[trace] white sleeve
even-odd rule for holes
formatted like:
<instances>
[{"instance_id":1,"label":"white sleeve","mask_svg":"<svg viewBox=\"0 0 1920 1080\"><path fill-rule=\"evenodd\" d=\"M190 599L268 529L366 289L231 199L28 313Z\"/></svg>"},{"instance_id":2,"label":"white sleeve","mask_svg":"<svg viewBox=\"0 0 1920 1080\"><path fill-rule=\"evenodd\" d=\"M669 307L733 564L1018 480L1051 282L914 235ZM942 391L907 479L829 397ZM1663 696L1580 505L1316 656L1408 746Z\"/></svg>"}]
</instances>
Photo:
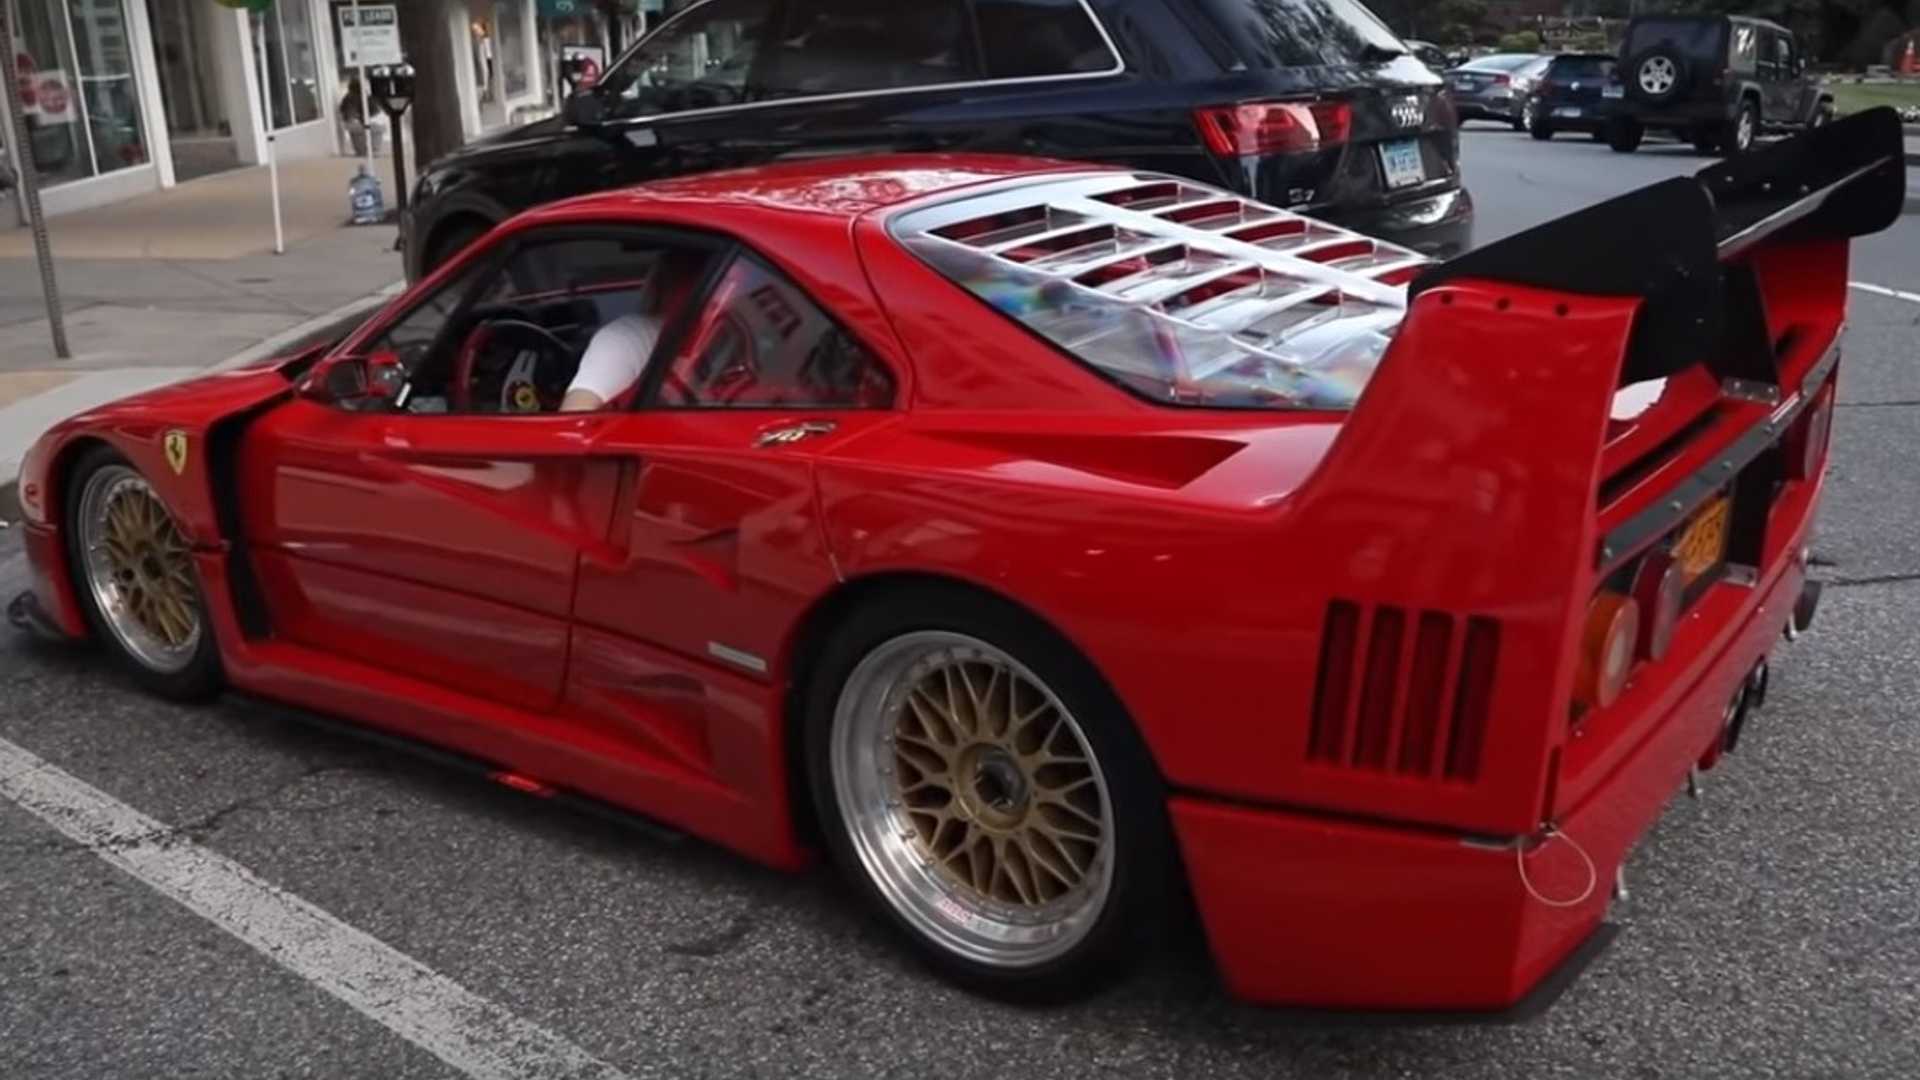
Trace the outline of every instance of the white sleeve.
<instances>
[{"instance_id":1,"label":"white sleeve","mask_svg":"<svg viewBox=\"0 0 1920 1080\"><path fill-rule=\"evenodd\" d=\"M590 340L568 392L580 390L591 392L605 402L611 402L638 382L657 343L659 335L659 321L650 316L631 314L617 318L597 331Z\"/></svg>"}]
</instances>

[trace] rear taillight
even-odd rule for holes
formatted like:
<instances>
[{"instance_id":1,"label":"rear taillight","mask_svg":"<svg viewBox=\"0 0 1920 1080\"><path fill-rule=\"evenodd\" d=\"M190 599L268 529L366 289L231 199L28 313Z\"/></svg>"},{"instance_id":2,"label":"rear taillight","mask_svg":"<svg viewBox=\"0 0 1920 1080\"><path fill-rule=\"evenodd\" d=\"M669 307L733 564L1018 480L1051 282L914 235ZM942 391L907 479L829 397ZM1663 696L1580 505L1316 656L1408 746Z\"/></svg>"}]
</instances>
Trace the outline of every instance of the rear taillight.
<instances>
[{"instance_id":1,"label":"rear taillight","mask_svg":"<svg viewBox=\"0 0 1920 1080\"><path fill-rule=\"evenodd\" d=\"M1624 690L1636 656L1640 622L1639 604L1632 598L1607 589L1595 595L1589 607L1581 642L1575 693L1579 703L1589 708L1604 708L1613 704Z\"/></svg>"},{"instance_id":2,"label":"rear taillight","mask_svg":"<svg viewBox=\"0 0 1920 1080\"><path fill-rule=\"evenodd\" d=\"M1209 150L1223 156L1254 156L1273 153L1309 151L1345 143L1351 134L1352 106L1343 100L1308 102L1250 103L1196 109L1195 122Z\"/></svg>"},{"instance_id":3,"label":"rear taillight","mask_svg":"<svg viewBox=\"0 0 1920 1080\"><path fill-rule=\"evenodd\" d=\"M1659 661L1668 653L1683 606L1688 582L1685 570L1673 557L1664 553L1653 553L1643 560L1633 584L1634 598L1640 610L1639 653L1648 660Z\"/></svg>"},{"instance_id":4,"label":"rear taillight","mask_svg":"<svg viewBox=\"0 0 1920 1080\"><path fill-rule=\"evenodd\" d=\"M1505 86L1510 84L1512 80L1509 75L1500 74L1492 76L1490 81L1495 85Z\"/></svg>"},{"instance_id":5,"label":"rear taillight","mask_svg":"<svg viewBox=\"0 0 1920 1080\"><path fill-rule=\"evenodd\" d=\"M1819 395L1800 420L1792 441L1787 448L1788 466L1792 478L1798 480L1811 480L1818 476L1830 437L1834 404L1834 391L1830 383Z\"/></svg>"}]
</instances>

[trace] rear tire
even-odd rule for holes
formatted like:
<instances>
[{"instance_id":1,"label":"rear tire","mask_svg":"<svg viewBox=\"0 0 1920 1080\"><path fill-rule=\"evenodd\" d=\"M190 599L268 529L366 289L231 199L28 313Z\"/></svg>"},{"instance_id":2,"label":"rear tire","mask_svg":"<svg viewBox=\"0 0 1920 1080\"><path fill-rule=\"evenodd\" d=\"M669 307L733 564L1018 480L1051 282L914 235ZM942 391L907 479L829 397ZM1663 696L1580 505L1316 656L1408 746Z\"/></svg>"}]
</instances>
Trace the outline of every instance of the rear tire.
<instances>
[{"instance_id":1,"label":"rear tire","mask_svg":"<svg viewBox=\"0 0 1920 1080\"><path fill-rule=\"evenodd\" d=\"M1644 138L1645 130L1643 125L1633 120L1616 120L1609 124L1605 133L1605 139L1612 150L1619 153L1633 153L1639 148Z\"/></svg>"},{"instance_id":2,"label":"rear tire","mask_svg":"<svg viewBox=\"0 0 1920 1080\"><path fill-rule=\"evenodd\" d=\"M172 513L149 482L121 455L102 445L84 455L70 474L66 520L68 557L74 591L92 634L141 687L159 696L180 701L203 700L217 694L223 683L217 645L197 569Z\"/></svg>"},{"instance_id":3,"label":"rear tire","mask_svg":"<svg viewBox=\"0 0 1920 1080\"><path fill-rule=\"evenodd\" d=\"M1125 710L1092 666L1056 632L1003 600L955 588L914 585L857 610L835 630L805 684L803 731L807 779L827 846L847 880L896 926L928 965L960 984L995 997L1055 1001L1093 992L1122 973L1170 923L1180 879L1162 781Z\"/></svg>"},{"instance_id":4,"label":"rear tire","mask_svg":"<svg viewBox=\"0 0 1920 1080\"><path fill-rule=\"evenodd\" d=\"M1750 151L1758 134L1759 120L1758 110L1752 100L1743 100L1733 117L1729 119L1717 139L1718 146L1725 157L1737 157Z\"/></svg>"}]
</instances>

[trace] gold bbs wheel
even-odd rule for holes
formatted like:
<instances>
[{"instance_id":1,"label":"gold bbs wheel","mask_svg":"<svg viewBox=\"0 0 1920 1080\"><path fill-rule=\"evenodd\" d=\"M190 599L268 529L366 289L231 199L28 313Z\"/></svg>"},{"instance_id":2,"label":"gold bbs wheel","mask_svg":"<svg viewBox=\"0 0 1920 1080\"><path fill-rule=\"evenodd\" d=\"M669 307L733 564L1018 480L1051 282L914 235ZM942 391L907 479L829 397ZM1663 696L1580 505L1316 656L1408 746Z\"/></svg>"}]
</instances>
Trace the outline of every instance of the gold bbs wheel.
<instances>
[{"instance_id":1,"label":"gold bbs wheel","mask_svg":"<svg viewBox=\"0 0 1920 1080\"><path fill-rule=\"evenodd\" d=\"M1013 656L983 641L949 631L918 631L888 639L863 657L845 683L834 715L829 757L839 809L856 853L884 899L919 933L961 957L993 967L1018 968L1042 964L1071 950L1096 923L1109 897L1113 878L1114 814L1106 780L1081 726L1052 689Z\"/></svg>"},{"instance_id":2,"label":"gold bbs wheel","mask_svg":"<svg viewBox=\"0 0 1920 1080\"><path fill-rule=\"evenodd\" d=\"M125 465L109 463L88 476L76 517L85 581L105 627L128 654L142 666L158 674L178 673L192 664L205 631L195 571L187 545L167 509L143 477Z\"/></svg>"}]
</instances>

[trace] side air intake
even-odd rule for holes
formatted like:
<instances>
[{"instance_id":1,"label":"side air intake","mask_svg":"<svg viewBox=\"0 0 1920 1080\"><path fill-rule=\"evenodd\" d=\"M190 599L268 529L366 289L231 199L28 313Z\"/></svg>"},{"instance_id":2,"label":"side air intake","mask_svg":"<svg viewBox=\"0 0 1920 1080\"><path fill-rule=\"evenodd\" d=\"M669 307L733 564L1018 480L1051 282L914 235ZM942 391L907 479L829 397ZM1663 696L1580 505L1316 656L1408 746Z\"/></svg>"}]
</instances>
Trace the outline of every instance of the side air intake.
<instances>
[{"instance_id":1,"label":"side air intake","mask_svg":"<svg viewBox=\"0 0 1920 1080\"><path fill-rule=\"evenodd\" d=\"M1367 607L1344 599L1330 602L1325 619L1307 752L1308 760L1333 767L1469 783L1477 779L1483 753L1499 646L1499 623L1491 618L1428 611L1413 614L1394 606Z\"/></svg>"}]
</instances>

